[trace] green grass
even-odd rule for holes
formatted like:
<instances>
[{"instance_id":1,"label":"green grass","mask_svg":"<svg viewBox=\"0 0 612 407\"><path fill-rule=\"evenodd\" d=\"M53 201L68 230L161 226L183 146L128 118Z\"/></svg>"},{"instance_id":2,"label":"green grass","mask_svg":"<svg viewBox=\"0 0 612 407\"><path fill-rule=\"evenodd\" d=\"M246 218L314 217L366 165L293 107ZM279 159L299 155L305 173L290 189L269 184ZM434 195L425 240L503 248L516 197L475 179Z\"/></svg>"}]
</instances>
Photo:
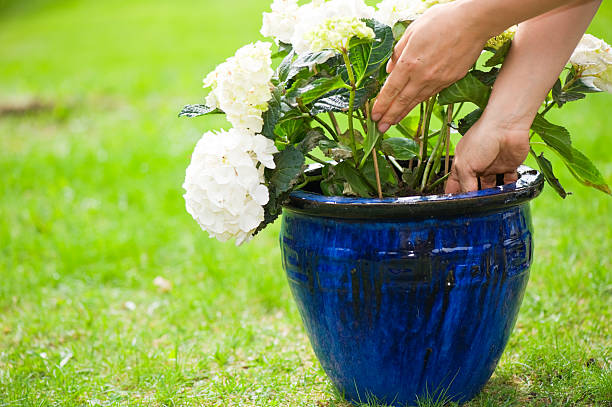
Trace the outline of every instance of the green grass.
<instances>
[{"instance_id":1,"label":"green grass","mask_svg":"<svg viewBox=\"0 0 612 407\"><path fill-rule=\"evenodd\" d=\"M238 4L213 1L40 1L0 3L0 127L0 406L140 405L145 406L347 406L328 382L311 350L282 272L275 225L246 247L237 248L208 239L185 211L180 188L193 146L203 131L224 125L217 119L180 120L175 117L180 105L202 99L201 78L219 62L256 36L267 1L242 1ZM577 185L564 170L561 175L575 195L563 202L549 190L532 205L537 235L535 265L518 324L498 369L485 391L468 406L610 406L612 387L612 199ZM594 159L608 181L612 183L612 114L612 95L593 95L590 103L579 102L555 114L574 133L575 145ZM590 32L612 40L612 7L606 3ZM157 275L172 281L173 289L165 294L152 284ZM36 101L43 108L18 111Z\"/></svg>"}]
</instances>

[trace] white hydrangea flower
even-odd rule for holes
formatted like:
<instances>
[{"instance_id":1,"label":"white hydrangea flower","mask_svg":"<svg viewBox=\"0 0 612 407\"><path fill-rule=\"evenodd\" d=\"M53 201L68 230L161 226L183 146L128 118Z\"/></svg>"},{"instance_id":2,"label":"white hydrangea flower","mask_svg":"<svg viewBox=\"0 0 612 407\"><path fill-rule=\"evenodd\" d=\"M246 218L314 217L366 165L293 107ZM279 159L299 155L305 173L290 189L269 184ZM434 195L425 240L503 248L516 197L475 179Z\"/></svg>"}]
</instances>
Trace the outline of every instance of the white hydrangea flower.
<instances>
[{"instance_id":1,"label":"white hydrangea flower","mask_svg":"<svg viewBox=\"0 0 612 407\"><path fill-rule=\"evenodd\" d=\"M290 43L298 20L298 14L299 6L297 0L274 0L271 7L272 12L263 14L263 22L261 32L265 37L275 38L276 42Z\"/></svg>"},{"instance_id":2,"label":"white hydrangea flower","mask_svg":"<svg viewBox=\"0 0 612 407\"><path fill-rule=\"evenodd\" d=\"M268 101L272 98L271 87L271 79L273 75L271 55L271 43L258 42L243 47L237 51L235 55L221 64L204 79L204 88L212 88L206 99L207 106L218 108L225 112L227 119L236 129L259 133L263 127L262 113L268 109Z\"/></svg>"},{"instance_id":3,"label":"white hydrangea flower","mask_svg":"<svg viewBox=\"0 0 612 407\"><path fill-rule=\"evenodd\" d=\"M303 55L312 51L311 46L312 41L306 37L325 21L337 18L373 18L375 9L366 5L363 0L315 0L296 8L297 2L290 0L274 0L271 13L264 13L264 23L262 29L262 34L269 37L274 37L277 42L282 42L291 44L298 55Z\"/></svg>"},{"instance_id":4,"label":"white hydrangea flower","mask_svg":"<svg viewBox=\"0 0 612 407\"><path fill-rule=\"evenodd\" d=\"M585 34L570 59L570 63L576 67L581 73L581 80L587 85L603 91L612 92L612 50L609 44L602 40L590 34Z\"/></svg>"},{"instance_id":5,"label":"white hydrangea flower","mask_svg":"<svg viewBox=\"0 0 612 407\"><path fill-rule=\"evenodd\" d=\"M384 0L377 4L377 10L374 18L378 21L391 27L392 27L397 23L401 21L414 21L419 15L418 11L422 5L422 0Z\"/></svg>"},{"instance_id":6,"label":"white hydrangea flower","mask_svg":"<svg viewBox=\"0 0 612 407\"><path fill-rule=\"evenodd\" d=\"M365 39L375 39L375 32L363 21L357 18L338 17L329 19L306 34L305 39L310 42L309 49L313 52L329 49L340 51L347 48L349 40L354 37Z\"/></svg>"},{"instance_id":7,"label":"white hydrangea flower","mask_svg":"<svg viewBox=\"0 0 612 407\"><path fill-rule=\"evenodd\" d=\"M191 162L186 171L185 181L183 185L187 211L211 237L224 241L235 238L237 246L251 239L254 231L264 219L264 205L269 201L269 192L264 183L264 167L274 168L273 154L278 152L272 140L237 129L226 131L205 133L196 146L192 156Z\"/></svg>"},{"instance_id":8,"label":"white hydrangea flower","mask_svg":"<svg viewBox=\"0 0 612 407\"><path fill-rule=\"evenodd\" d=\"M377 10L374 16L376 20L391 27L398 23L404 21L409 22L414 21L434 5L448 3L455 0L384 0L377 4Z\"/></svg>"}]
</instances>

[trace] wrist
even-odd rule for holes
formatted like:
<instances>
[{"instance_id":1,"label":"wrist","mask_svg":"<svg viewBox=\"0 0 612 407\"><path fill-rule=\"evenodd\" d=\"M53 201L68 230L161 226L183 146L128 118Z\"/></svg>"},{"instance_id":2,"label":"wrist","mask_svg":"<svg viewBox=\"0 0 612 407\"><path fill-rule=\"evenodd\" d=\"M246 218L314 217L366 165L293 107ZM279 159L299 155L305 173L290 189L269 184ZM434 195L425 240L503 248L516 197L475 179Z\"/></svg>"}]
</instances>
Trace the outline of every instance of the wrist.
<instances>
[{"instance_id":1,"label":"wrist","mask_svg":"<svg viewBox=\"0 0 612 407\"><path fill-rule=\"evenodd\" d=\"M461 21L471 31L476 33L479 40L486 41L504 31L514 24L506 22L503 18L497 17L500 13L495 10L495 1L463 0L450 3L454 8L454 11L458 17L456 21Z\"/></svg>"},{"instance_id":2,"label":"wrist","mask_svg":"<svg viewBox=\"0 0 612 407\"><path fill-rule=\"evenodd\" d=\"M489 109L489 105L480 119L490 127L509 132L529 132L538 110L533 111L529 111L522 109L514 110L506 108L502 111L494 108Z\"/></svg>"}]
</instances>

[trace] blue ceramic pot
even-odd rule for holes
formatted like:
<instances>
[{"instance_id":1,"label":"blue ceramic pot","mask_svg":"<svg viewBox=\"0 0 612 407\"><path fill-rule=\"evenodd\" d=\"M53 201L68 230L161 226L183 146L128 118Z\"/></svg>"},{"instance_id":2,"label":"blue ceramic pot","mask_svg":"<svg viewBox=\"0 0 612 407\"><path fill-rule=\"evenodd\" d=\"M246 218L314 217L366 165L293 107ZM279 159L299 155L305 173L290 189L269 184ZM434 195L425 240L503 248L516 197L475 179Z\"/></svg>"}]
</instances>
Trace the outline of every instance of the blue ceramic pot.
<instances>
[{"instance_id":1,"label":"blue ceramic pot","mask_svg":"<svg viewBox=\"0 0 612 407\"><path fill-rule=\"evenodd\" d=\"M519 180L516 184L455 196L417 197L379 200L324 196L302 191L293 194L283 214L281 240L283 262L291 289L315 353L332 382L352 402L372 398L397 406L411 405L419 398L443 394L452 401L465 402L477 395L493 373L514 327L528 280L533 251L533 237L529 201L540 194L544 182L542 176L527 167L521 167Z\"/></svg>"}]
</instances>

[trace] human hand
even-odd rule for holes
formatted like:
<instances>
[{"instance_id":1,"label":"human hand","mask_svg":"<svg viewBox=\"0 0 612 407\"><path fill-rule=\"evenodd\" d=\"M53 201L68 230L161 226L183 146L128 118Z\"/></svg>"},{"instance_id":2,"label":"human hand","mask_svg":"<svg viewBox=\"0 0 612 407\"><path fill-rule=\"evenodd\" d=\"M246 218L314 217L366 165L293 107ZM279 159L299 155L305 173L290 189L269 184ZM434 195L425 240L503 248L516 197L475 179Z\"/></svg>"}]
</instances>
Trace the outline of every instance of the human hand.
<instances>
[{"instance_id":1,"label":"human hand","mask_svg":"<svg viewBox=\"0 0 612 407\"><path fill-rule=\"evenodd\" d=\"M480 177L482 189L492 188L496 186L497 174L503 174L505 184L517 182L517 169L526 159L530 151L529 136L529 126L510 125L483 118L477 122L459 142L455 149L455 156L451 173L446 185L446 193L451 194L478 190L478 177Z\"/></svg>"},{"instance_id":2,"label":"human hand","mask_svg":"<svg viewBox=\"0 0 612 407\"><path fill-rule=\"evenodd\" d=\"M372 119L378 122L380 132L386 132L390 126L398 123L418 104L465 76L480 54L486 42L492 35L470 15L469 10L457 3L447 4L434 6L409 26L402 38L397 45L386 69L390 74L373 108Z\"/></svg>"}]
</instances>

